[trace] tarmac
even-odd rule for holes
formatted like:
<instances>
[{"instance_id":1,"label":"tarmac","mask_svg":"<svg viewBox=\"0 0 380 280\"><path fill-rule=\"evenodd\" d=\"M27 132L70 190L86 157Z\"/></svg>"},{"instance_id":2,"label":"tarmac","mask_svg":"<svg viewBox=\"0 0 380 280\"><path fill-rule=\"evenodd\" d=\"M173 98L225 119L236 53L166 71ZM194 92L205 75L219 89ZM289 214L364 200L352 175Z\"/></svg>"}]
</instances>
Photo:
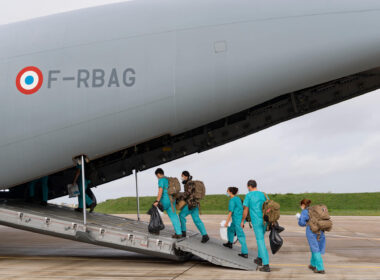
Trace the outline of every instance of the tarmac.
<instances>
[{"instance_id":1,"label":"tarmac","mask_svg":"<svg viewBox=\"0 0 380 280\"><path fill-rule=\"evenodd\" d=\"M281 234L285 242L279 253L275 255L270 254L271 273L265 273L257 271L250 272L224 268L213 265L199 259L195 259L183 263L117 250L41 235L0 226L0 279L140 279L161 280L178 279L287 279L380 279L380 217L333 217L334 226L333 231L327 234L327 250L324 257L326 275L313 274L307 267L309 263L310 256L308 244L305 235L305 228L298 227L295 216L282 216L279 223L287 229ZM219 237L219 222L227 217L219 215L201 215L209 234L214 237ZM255 250L256 244L253 231L246 227L247 242L250 249ZM189 215L189 229L196 230ZM170 221L165 217L164 222L170 228ZM134 219L137 215L122 215ZM148 220L148 216L143 215L142 220Z\"/></svg>"}]
</instances>

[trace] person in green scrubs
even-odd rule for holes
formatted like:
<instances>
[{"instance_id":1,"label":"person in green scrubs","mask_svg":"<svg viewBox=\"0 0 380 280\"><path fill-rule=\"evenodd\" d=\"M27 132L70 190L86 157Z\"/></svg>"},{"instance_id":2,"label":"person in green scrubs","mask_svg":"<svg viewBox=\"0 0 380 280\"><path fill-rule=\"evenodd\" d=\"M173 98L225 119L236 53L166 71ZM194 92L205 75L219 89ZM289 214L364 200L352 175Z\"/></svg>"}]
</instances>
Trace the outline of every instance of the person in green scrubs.
<instances>
[{"instance_id":1,"label":"person in green scrubs","mask_svg":"<svg viewBox=\"0 0 380 280\"><path fill-rule=\"evenodd\" d=\"M182 238L182 234L180 222L179 218L175 211L175 200L171 204L170 198L168 193L169 181L167 177L165 177L164 172L161 168L158 168L155 172L156 177L157 176L158 180L158 184L159 190L157 196L157 198L153 205L157 207L159 203L161 203L163 207L163 208L167 213L173 225L175 232L175 233L172 237L172 238L177 239Z\"/></svg>"},{"instance_id":2,"label":"person in green scrubs","mask_svg":"<svg viewBox=\"0 0 380 280\"><path fill-rule=\"evenodd\" d=\"M76 210L74 211L83 212L83 195L82 190L83 192L82 185L82 170L81 165L79 160L76 167L77 168L75 176L73 183L73 185L78 184L78 187L80 194L78 197L78 208L74 209ZM85 179L85 198L86 208L90 208L90 213L94 212L93 211L96 206L96 204L87 193L86 191L88 187L88 184L92 182L86 178Z\"/></svg>"},{"instance_id":3,"label":"person in green scrubs","mask_svg":"<svg viewBox=\"0 0 380 280\"><path fill-rule=\"evenodd\" d=\"M42 200L40 204L43 206L47 206L48 196L48 176L45 176L45 177L33 181L29 183L28 188L29 186L29 200L32 201L35 197L35 188L37 183L41 182L42 192Z\"/></svg>"},{"instance_id":4,"label":"person in green scrubs","mask_svg":"<svg viewBox=\"0 0 380 280\"><path fill-rule=\"evenodd\" d=\"M267 249L265 244L264 237L266 230L266 224L264 224L262 208L263 208L263 203L267 200L264 193L257 190L257 184L255 180L249 180L247 185L249 192L246 196L243 204L244 206L244 210L243 217L241 221L241 227L244 228L244 223L249 211L255 235L257 243L258 253L258 257L254 261L258 266L262 266L259 270L263 272L270 272L269 261L269 257Z\"/></svg>"},{"instance_id":5,"label":"person in green scrubs","mask_svg":"<svg viewBox=\"0 0 380 280\"><path fill-rule=\"evenodd\" d=\"M248 248L246 242L246 237L242 227L239 225L242 219L243 213L243 204L241 200L237 195L239 189L235 187L229 187L227 191L227 195L232 199L230 199L228 208L229 212L228 217L224 226L228 227L227 233L228 235L228 242L223 244L226 247L232 249L235 235L236 235L241 245L241 252L240 256L244 258L248 258ZM230 221L232 217L232 222L230 226L228 226Z\"/></svg>"}]
</instances>

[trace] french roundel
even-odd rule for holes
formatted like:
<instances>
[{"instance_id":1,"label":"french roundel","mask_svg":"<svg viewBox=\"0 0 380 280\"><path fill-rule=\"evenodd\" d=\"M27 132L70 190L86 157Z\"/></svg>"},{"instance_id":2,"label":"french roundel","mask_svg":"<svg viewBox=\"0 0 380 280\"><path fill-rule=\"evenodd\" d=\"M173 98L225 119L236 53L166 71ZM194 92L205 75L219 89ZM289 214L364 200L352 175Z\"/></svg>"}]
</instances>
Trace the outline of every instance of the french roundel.
<instances>
[{"instance_id":1,"label":"french roundel","mask_svg":"<svg viewBox=\"0 0 380 280\"><path fill-rule=\"evenodd\" d=\"M41 70L36 67L32 66L29 66L20 71L16 79L16 86L19 91L24 94L29 95L36 93L41 87L43 83L43 76Z\"/></svg>"}]
</instances>

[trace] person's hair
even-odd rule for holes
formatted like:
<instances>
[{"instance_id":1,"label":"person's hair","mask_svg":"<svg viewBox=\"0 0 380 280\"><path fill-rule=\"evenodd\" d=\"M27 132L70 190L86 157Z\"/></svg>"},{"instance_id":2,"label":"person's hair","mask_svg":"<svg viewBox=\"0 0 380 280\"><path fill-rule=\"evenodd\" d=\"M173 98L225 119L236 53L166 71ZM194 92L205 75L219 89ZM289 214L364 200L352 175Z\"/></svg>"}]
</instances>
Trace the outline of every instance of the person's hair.
<instances>
[{"instance_id":1,"label":"person's hair","mask_svg":"<svg viewBox=\"0 0 380 280\"><path fill-rule=\"evenodd\" d=\"M306 205L304 206L309 207L312 202L311 200L307 199L303 199L300 203L300 205Z\"/></svg>"},{"instance_id":2,"label":"person's hair","mask_svg":"<svg viewBox=\"0 0 380 280\"><path fill-rule=\"evenodd\" d=\"M257 184L255 180L249 180L247 184L247 186L250 186L252 188L256 188L257 186Z\"/></svg>"},{"instance_id":3,"label":"person's hair","mask_svg":"<svg viewBox=\"0 0 380 280\"><path fill-rule=\"evenodd\" d=\"M182 174L184 176L190 178L190 173L187 171L183 171Z\"/></svg>"},{"instance_id":4,"label":"person's hair","mask_svg":"<svg viewBox=\"0 0 380 280\"><path fill-rule=\"evenodd\" d=\"M164 175L164 172L162 168L158 168L157 170L156 168L155 175L161 174L159 175Z\"/></svg>"},{"instance_id":5,"label":"person's hair","mask_svg":"<svg viewBox=\"0 0 380 280\"><path fill-rule=\"evenodd\" d=\"M232 193L234 195L236 195L238 193L239 189L236 187L228 187L228 191Z\"/></svg>"}]
</instances>

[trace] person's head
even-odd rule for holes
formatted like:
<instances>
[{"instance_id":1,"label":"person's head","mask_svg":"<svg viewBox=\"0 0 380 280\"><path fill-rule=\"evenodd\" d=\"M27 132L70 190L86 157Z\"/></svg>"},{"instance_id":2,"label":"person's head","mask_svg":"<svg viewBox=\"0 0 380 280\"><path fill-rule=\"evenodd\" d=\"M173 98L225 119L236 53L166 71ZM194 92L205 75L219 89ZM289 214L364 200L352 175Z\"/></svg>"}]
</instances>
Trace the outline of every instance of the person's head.
<instances>
[{"instance_id":1,"label":"person's head","mask_svg":"<svg viewBox=\"0 0 380 280\"><path fill-rule=\"evenodd\" d=\"M247 184L248 190L251 191L256 190L257 188L257 184L255 180L249 180Z\"/></svg>"},{"instance_id":2,"label":"person's head","mask_svg":"<svg viewBox=\"0 0 380 280\"><path fill-rule=\"evenodd\" d=\"M183 171L181 175L182 181L188 181L190 178L190 173L187 171Z\"/></svg>"},{"instance_id":3,"label":"person's head","mask_svg":"<svg viewBox=\"0 0 380 280\"><path fill-rule=\"evenodd\" d=\"M237 195L238 192L238 188L236 187L230 187L227 189L227 194L231 197L235 197L233 196Z\"/></svg>"},{"instance_id":4,"label":"person's head","mask_svg":"<svg viewBox=\"0 0 380 280\"><path fill-rule=\"evenodd\" d=\"M301 209L305 209L309 207L312 201L308 199L303 199L300 203L300 205Z\"/></svg>"},{"instance_id":5,"label":"person's head","mask_svg":"<svg viewBox=\"0 0 380 280\"><path fill-rule=\"evenodd\" d=\"M157 170L156 168L155 174L157 177L157 178L161 179L160 178L164 177L164 173L163 169L159 168Z\"/></svg>"}]
</instances>

